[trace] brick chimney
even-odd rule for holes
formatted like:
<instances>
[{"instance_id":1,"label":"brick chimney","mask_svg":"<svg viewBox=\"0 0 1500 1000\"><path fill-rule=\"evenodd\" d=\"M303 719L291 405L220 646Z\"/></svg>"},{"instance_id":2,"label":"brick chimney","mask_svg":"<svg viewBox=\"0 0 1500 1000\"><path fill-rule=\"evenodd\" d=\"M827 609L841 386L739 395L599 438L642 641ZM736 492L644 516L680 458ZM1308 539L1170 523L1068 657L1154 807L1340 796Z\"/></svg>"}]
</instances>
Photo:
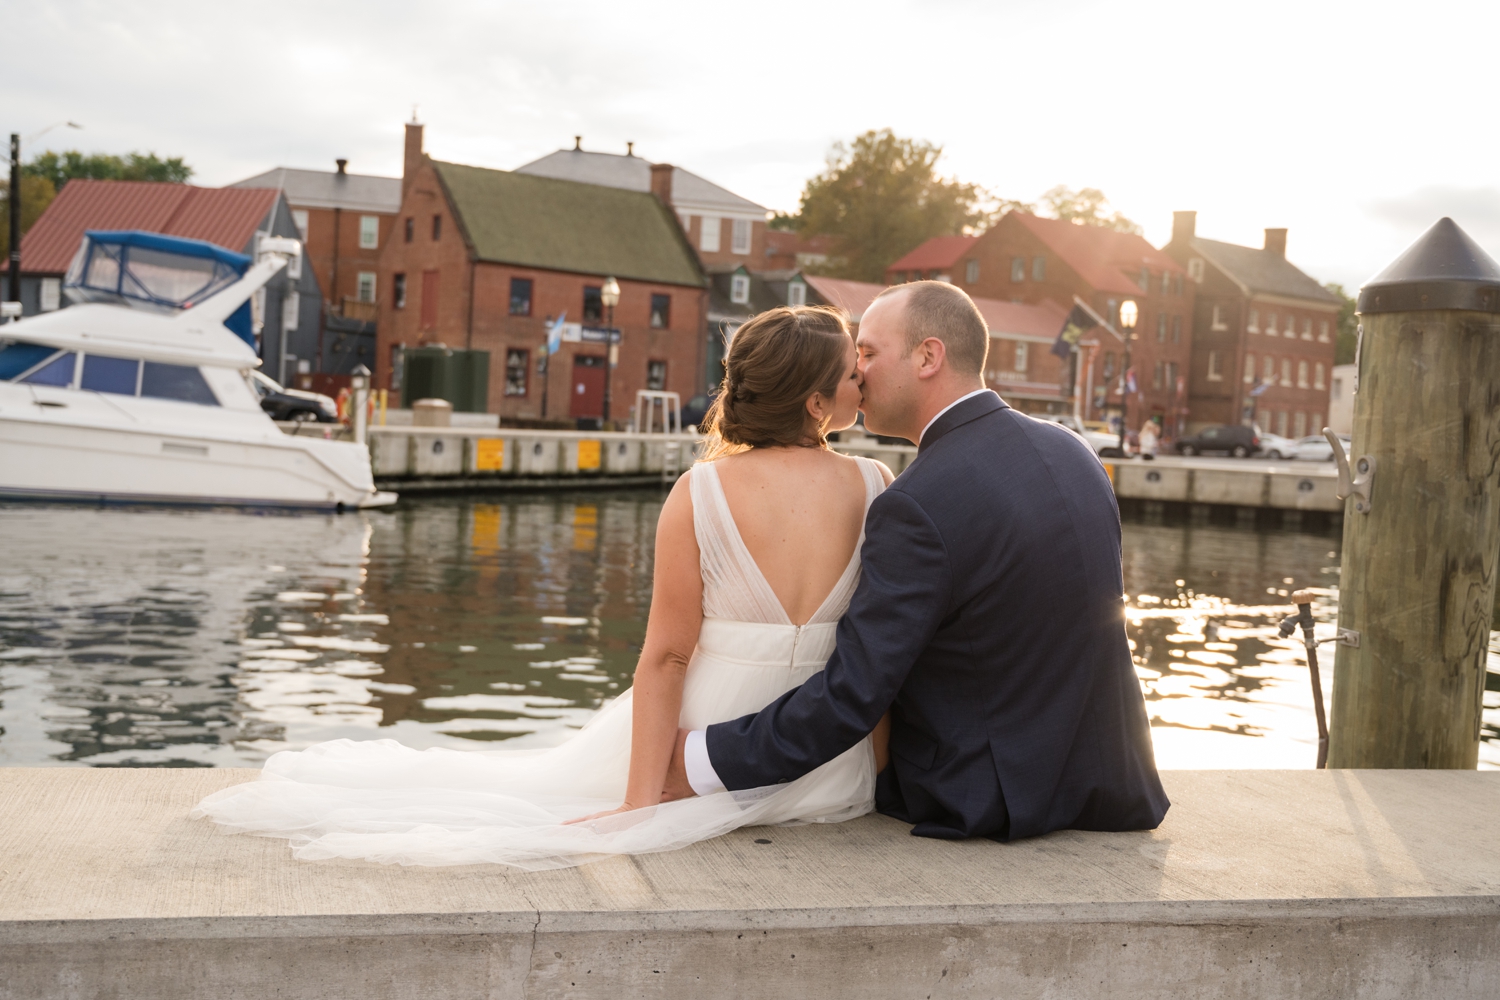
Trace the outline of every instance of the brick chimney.
<instances>
[{"instance_id":1,"label":"brick chimney","mask_svg":"<svg viewBox=\"0 0 1500 1000\"><path fill-rule=\"evenodd\" d=\"M344 158L339 158L335 160L337 170L337 174L341 176L345 175L348 162L348 160Z\"/></svg>"},{"instance_id":2,"label":"brick chimney","mask_svg":"<svg viewBox=\"0 0 1500 1000\"><path fill-rule=\"evenodd\" d=\"M405 141L403 175L403 194L423 162L424 126L414 120L405 124Z\"/></svg>"},{"instance_id":3,"label":"brick chimney","mask_svg":"<svg viewBox=\"0 0 1500 1000\"><path fill-rule=\"evenodd\" d=\"M1264 249L1284 259L1286 255L1286 243L1288 230L1284 228L1266 228L1264 232Z\"/></svg>"},{"instance_id":4,"label":"brick chimney","mask_svg":"<svg viewBox=\"0 0 1500 1000\"><path fill-rule=\"evenodd\" d=\"M1173 215L1173 221L1171 242L1176 243L1195 239L1196 221L1196 211L1175 211Z\"/></svg>"},{"instance_id":5,"label":"brick chimney","mask_svg":"<svg viewBox=\"0 0 1500 1000\"><path fill-rule=\"evenodd\" d=\"M673 165L665 163L656 163L651 165L651 193L667 207L673 208L672 193Z\"/></svg>"}]
</instances>

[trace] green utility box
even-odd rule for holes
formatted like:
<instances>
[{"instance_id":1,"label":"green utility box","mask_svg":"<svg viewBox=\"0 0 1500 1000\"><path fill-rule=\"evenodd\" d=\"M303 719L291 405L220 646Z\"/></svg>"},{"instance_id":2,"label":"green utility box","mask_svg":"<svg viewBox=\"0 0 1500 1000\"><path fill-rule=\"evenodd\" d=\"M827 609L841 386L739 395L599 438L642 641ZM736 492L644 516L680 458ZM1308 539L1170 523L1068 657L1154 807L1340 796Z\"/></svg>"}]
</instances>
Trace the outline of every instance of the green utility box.
<instances>
[{"instance_id":1,"label":"green utility box","mask_svg":"<svg viewBox=\"0 0 1500 1000\"><path fill-rule=\"evenodd\" d=\"M487 398L489 374L489 352L474 350L453 350L441 347L404 349L402 353L401 404L406 409L419 399L440 398L451 403L455 412L487 413Z\"/></svg>"}]
</instances>

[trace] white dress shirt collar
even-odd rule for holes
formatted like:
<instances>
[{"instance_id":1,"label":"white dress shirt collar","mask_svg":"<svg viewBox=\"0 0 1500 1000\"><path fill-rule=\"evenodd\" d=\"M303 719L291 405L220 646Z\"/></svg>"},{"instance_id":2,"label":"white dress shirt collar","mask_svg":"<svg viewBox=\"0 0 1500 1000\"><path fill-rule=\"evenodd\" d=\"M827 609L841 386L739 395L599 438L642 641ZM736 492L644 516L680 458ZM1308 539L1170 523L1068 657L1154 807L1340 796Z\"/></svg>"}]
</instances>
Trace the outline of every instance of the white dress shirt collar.
<instances>
[{"instance_id":1,"label":"white dress shirt collar","mask_svg":"<svg viewBox=\"0 0 1500 1000\"><path fill-rule=\"evenodd\" d=\"M920 445L922 439L933 424L952 408L967 400L983 393L991 392L992 390L986 388L973 391L955 400L936 414L927 424L923 429L921 436L919 437L918 444Z\"/></svg>"}]
</instances>

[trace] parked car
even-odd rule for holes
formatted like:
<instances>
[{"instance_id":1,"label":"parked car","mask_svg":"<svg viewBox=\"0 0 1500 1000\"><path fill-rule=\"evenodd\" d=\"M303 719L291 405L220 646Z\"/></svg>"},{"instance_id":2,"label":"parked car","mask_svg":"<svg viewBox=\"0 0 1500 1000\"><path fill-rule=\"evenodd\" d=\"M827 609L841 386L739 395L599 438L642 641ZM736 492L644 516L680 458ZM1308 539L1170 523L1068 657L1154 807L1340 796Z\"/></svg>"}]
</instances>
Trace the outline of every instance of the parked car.
<instances>
[{"instance_id":1,"label":"parked car","mask_svg":"<svg viewBox=\"0 0 1500 1000\"><path fill-rule=\"evenodd\" d=\"M338 418L337 401L325 395L308 391L286 388L259 371L250 371L250 385L259 397L262 409L277 421L336 422Z\"/></svg>"},{"instance_id":2,"label":"parked car","mask_svg":"<svg viewBox=\"0 0 1500 1000\"><path fill-rule=\"evenodd\" d=\"M1255 427L1242 425L1219 425L1205 428L1194 434L1179 440L1176 444L1177 453L1186 456L1205 454L1224 454L1239 458L1251 457L1261 451L1262 441Z\"/></svg>"},{"instance_id":3,"label":"parked car","mask_svg":"<svg viewBox=\"0 0 1500 1000\"><path fill-rule=\"evenodd\" d=\"M1292 458L1299 460L1326 462L1332 462L1334 458L1332 447L1326 438L1321 435L1310 435L1299 440ZM1351 438L1347 435L1338 435L1346 456L1351 452Z\"/></svg>"},{"instance_id":4,"label":"parked car","mask_svg":"<svg viewBox=\"0 0 1500 1000\"><path fill-rule=\"evenodd\" d=\"M1107 449L1114 449L1110 454L1118 455L1119 439L1118 434L1111 433L1097 422L1082 422L1070 414L1032 414L1038 419L1059 424L1080 435L1093 449L1098 454L1105 454Z\"/></svg>"},{"instance_id":5,"label":"parked car","mask_svg":"<svg viewBox=\"0 0 1500 1000\"><path fill-rule=\"evenodd\" d=\"M1261 457L1277 460L1293 458L1299 441L1263 431L1256 427L1256 433L1261 443Z\"/></svg>"}]
</instances>

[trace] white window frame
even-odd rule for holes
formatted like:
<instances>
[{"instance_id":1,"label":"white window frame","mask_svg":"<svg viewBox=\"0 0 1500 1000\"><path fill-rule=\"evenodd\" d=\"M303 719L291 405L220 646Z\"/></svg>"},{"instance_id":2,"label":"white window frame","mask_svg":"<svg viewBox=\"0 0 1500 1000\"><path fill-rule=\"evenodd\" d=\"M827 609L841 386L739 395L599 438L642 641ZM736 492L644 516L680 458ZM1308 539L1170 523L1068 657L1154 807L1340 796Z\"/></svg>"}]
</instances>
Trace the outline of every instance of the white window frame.
<instances>
[{"instance_id":1,"label":"white window frame","mask_svg":"<svg viewBox=\"0 0 1500 1000\"><path fill-rule=\"evenodd\" d=\"M1268 385L1276 383L1276 371L1277 367L1276 360L1273 356L1266 355L1263 360L1262 377L1262 381Z\"/></svg>"},{"instance_id":2,"label":"white window frame","mask_svg":"<svg viewBox=\"0 0 1500 1000\"><path fill-rule=\"evenodd\" d=\"M1251 333L1259 333L1259 313L1257 309L1250 309L1248 314L1247 331Z\"/></svg>"},{"instance_id":3,"label":"white window frame","mask_svg":"<svg viewBox=\"0 0 1500 1000\"><path fill-rule=\"evenodd\" d=\"M751 253L753 233L753 223L746 219L732 219L731 252L738 255L746 255Z\"/></svg>"},{"instance_id":4,"label":"white window frame","mask_svg":"<svg viewBox=\"0 0 1500 1000\"><path fill-rule=\"evenodd\" d=\"M1280 384L1284 387L1293 387L1292 374L1293 368L1291 359L1284 357L1281 361L1281 377Z\"/></svg>"},{"instance_id":5,"label":"white window frame","mask_svg":"<svg viewBox=\"0 0 1500 1000\"><path fill-rule=\"evenodd\" d=\"M1011 283L1024 283L1026 279L1026 259L1023 257L1013 257L1011 264Z\"/></svg>"},{"instance_id":6,"label":"white window frame","mask_svg":"<svg viewBox=\"0 0 1500 1000\"><path fill-rule=\"evenodd\" d=\"M1220 351L1212 350L1208 352L1208 360L1206 380L1211 381L1223 381L1223 377L1220 356Z\"/></svg>"},{"instance_id":7,"label":"white window frame","mask_svg":"<svg viewBox=\"0 0 1500 1000\"><path fill-rule=\"evenodd\" d=\"M1319 362L1314 365L1314 388L1319 389L1324 389L1326 385L1326 370L1323 363Z\"/></svg>"},{"instance_id":8,"label":"white window frame","mask_svg":"<svg viewBox=\"0 0 1500 1000\"><path fill-rule=\"evenodd\" d=\"M719 252L721 243L721 218L702 215L700 223L700 230L699 249L703 252Z\"/></svg>"},{"instance_id":9,"label":"white window frame","mask_svg":"<svg viewBox=\"0 0 1500 1000\"><path fill-rule=\"evenodd\" d=\"M1224 322L1221 315L1221 306L1217 303L1212 306L1211 330L1216 331L1223 331L1228 329L1227 323Z\"/></svg>"},{"instance_id":10,"label":"white window frame","mask_svg":"<svg viewBox=\"0 0 1500 1000\"><path fill-rule=\"evenodd\" d=\"M1245 355L1245 364L1243 377L1242 381L1246 384L1252 384L1255 379L1256 368L1255 361L1255 356L1252 352Z\"/></svg>"},{"instance_id":11,"label":"white window frame","mask_svg":"<svg viewBox=\"0 0 1500 1000\"><path fill-rule=\"evenodd\" d=\"M309 221L309 212L304 209L293 209L291 212L292 218L302 240L307 240Z\"/></svg>"},{"instance_id":12,"label":"white window frame","mask_svg":"<svg viewBox=\"0 0 1500 1000\"><path fill-rule=\"evenodd\" d=\"M1297 386L1304 389L1309 388L1309 363L1305 360L1300 360L1297 364Z\"/></svg>"},{"instance_id":13,"label":"white window frame","mask_svg":"<svg viewBox=\"0 0 1500 1000\"><path fill-rule=\"evenodd\" d=\"M1320 322L1320 327L1318 341L1322 343L1329 343L1330 325L1329 321L1325 320Z\"/></svg>"},{"instance_id":14,"label":"white window frame","mask_svg":"<svg viewBox=\"0 0 1500 1000\"><path fill-rule=\"evenodd\" d=\"M1015 345L1014 353L1015 355L1014 370L1019 374L1024 374L1028 371L1029 363L1029 343L1022 341L1018 341Z\"/></svg>"},{"instance_id":15,"label":"white window frame","mask_svg":"<svg viewBox=\"0 0 1500 1000\"><path fill-rule=\"evenodd\" d=\"M379 216L373 215L360 215L358 244L361 249L378 249L379 243Z\"/></svg>"},{"instance_id":16,"label":"white window frame","mask_svg":"<svg viewBox=\"0 0 1500 1000\"><path fill-rule=\"evenodd\" d=\"M371 271L360 271L357 275L356 287L357 291L357 300L364 303L373 303L378 302L376 273Z\"/></svg>"},{"instance_id":17,"label":"white window frame","mask_svg":"<svg viewBox=\"0 0 1500 1000\"><path fill-rule=\"evenodd\" d=\"M1301 339L1308 341L1314 340L1312 329L1312 320L1309 318L1303 318L1303 327L1301 335Z\"/></svg>"},{"instance_id":18,"label":"white window frame","mask_svg":"<svg viewBox=\"0 0 1500 1000\"><path fill-rule=\"evenodd\" d=\"M974 284L978 282L980 270L980 261L972 259L965 262L965 280L967 284Z\"/></svg>"},{"instance_id":19,"label":"white window frame","mask_svg":"<svg viewBox=\"0 0 1500 1000\"><path fill-rule=\"evenodd\" d=\"M305 243L299 246L299 252L289 258L287 266L287 277L294 281L300 281L302 275L303 261L306 251Z\"/></svg>"},{"instance_id":20,"label":"white window frame","mask_svg":"<svg viewBox=\"0 0 1500 1000\"><path fill-rule=\"evenodd\" d=\"M1273 312L1267 314L1267 318L1266 325L1263 331L1265 335L1273 337L1278 336L1277 323L1277 314Z\"/></svg>"},{"instance_id":21,"label":"white window frame","mask_svg":"<svg viewBox=\"0 0 1500 1000\"><path fill-rule=\"evenodd\" d=\"M806 300L807 284L801 281L790 281L787 287L787 302L788 306L801 306L806 305Z\"/></svg>"},{"instance_id":22,"label":"white window frame","mask_svg":"<svg viewBox=\"0 0 1500 1000\"><path fill-rule=\"evenodd\" d=\"M40 280L39 291L39 312L45 312L55 311L61 308L61 279L56 277L44 277Z\"/></svg>"},{"instance_id":23,"label":"white window frame","mask_svg":"<svg viewBox=\"0 0 1500 1000\"><path fill-rule=\"evenodd\" d=\"M748 275L736 274L731 276L730 295L730 302L737 304L747 304L749 300L751 283Z\"/></svg>"},{"instance_id":24,"label":"white window frame","mask_svg":"<svg viewBox=\"0 0 1500 1000\"><path fill-rule=\"evenodd\" d=\"M1204 262L1202 258L1191 258L1188 263L1188 272L1189 278L1195 282L1201 284L1204 278Z\"/></svg>"}]
</instances>

